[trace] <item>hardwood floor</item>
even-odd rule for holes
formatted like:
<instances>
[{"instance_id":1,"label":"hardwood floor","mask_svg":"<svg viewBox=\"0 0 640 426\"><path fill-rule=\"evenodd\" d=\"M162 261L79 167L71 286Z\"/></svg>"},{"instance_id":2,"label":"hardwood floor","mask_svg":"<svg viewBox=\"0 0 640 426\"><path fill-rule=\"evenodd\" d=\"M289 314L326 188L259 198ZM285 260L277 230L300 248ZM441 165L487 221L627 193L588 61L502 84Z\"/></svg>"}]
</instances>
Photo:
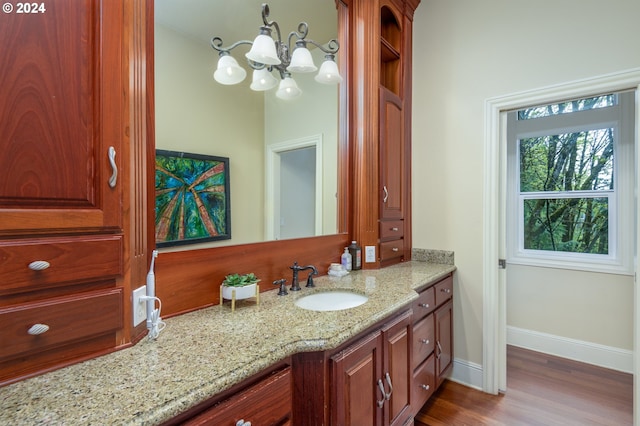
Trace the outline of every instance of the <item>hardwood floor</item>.
<instances>
[{"instance_id":1,"label":"hardwood floor","mask_svg":"<svg viewBox=\"0 0 640 426\"><path fill-rule=\"evenodd\" d=\"M633 425L633 379L632 375L509 346L507 350L507 393L500 395L490 395L450 381L446 381L415 418L415 426L484 426L500 426L539 425L543 426L592 425L617 426Z\"/></svg>"}]
</instances>

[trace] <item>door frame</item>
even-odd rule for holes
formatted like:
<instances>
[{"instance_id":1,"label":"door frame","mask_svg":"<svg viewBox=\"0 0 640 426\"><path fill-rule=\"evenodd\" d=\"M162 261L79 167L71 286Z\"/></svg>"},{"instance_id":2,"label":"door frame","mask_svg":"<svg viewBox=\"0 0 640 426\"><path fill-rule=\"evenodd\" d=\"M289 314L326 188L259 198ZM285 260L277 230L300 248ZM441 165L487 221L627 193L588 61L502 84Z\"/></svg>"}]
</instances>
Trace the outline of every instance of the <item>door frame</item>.
<instances>
[{"instance_id":1,"label":"door frame","mask_svg":"<svg viewBox=\"0 0 640 426\"><path fill-rule=\"evenodd\" d=\"M533 105L627 89L636 89L635 160L636 170L636 188L640 187L640 134L640 69L634 69L576 81L487 99L485 105L483 209L483 391L493 394L506 390L506 270L498 268L498 259L505 258L506 252L506 224L505 220L506 198L506 111ZM634 330L634 424L639 425L640 391L640 384L637 379L640 372L640 327L636 326ZM640 293L634 284L634 322L638 326L640 320ZM640 225L638 213L636 213L636 253L640 245ZM640 212L640 197L636 196L636 212ZM634 267L637 272L637 255L634 259Z\"/></svg>"},{"instance_id":2,"label":"door frame","mask_svg":"<svg viewBox=\"0 0 640 426\"><path fill-rule=\"evenodd\" d=\"M322 235L323 231L323 157L324 155L322 134L317 134L267 145L265 151L265 240L274 240L276 228L275 220L280 217L279 211L280 207L280 154L283 152L305 148L315 148L316 165L315 188L315 235Z\"/></svg>"}]
</instances>

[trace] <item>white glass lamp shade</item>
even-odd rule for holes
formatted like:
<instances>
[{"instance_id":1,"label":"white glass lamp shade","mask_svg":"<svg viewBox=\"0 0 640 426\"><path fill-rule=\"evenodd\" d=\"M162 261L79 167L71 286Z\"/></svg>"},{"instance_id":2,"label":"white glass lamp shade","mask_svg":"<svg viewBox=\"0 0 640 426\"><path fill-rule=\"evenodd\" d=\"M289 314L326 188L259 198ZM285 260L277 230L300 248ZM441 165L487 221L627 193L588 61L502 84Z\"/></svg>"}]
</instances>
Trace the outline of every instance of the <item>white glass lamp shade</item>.
<instances>
[{"instance_id":1,"label":"white glass lamp shade","mask_svg":"<svg viewBox=\"0 0 640 426\"><path fill-rule=\"evenodd\" d=\"M279 65L281 62L278 56L273 38L269 35L270 31L266 31L267 35L263 32L256 37L250 50L244 55L250 60L259 63L269 65Z\"/></svg>"},{"instance_id":2,"label":"white glass lamp shade","mask_svg":"<svg viewBox=\"0 0 640 426\"><path fill-rule=\"evenodd\" d=\"M250 88L255 91L265 91L274 88L278 83L278 81L266 67L261 69L253 71L253 78L251 83Z\"/></svg>"},{"instance_id":3,"label":"white glass lamp shade","mask_svg":"<svg viewBox=\"0 0 640 426\"><path fill-rule=\"evenodd\" d=\"M279 87L276 93L277 97L284 100L290 100L298 97L302 92L297 85L294 79L287 75L280 83Z\"/></svg>"},{"instance_id":4,"label":"white glass lamp shade","mask_svg":"<svg viewBox=\"0 0 640 426\"><path fill-rule=\"evenodd\" d=\"M342 77L340 76L338 68L336 62L330 58L327 58L322 64L318 73L315 78L317 82L325 84L337 84L342 82Z\"/></svg>"},{"instance_id":5,"label":"white glass lamp shade","mask_svg":"<svg viewBox=\"0 0 640 426\"><path fill-rule=\"evenodd\" d=\"M218 62L217 69L214 73L214 78L218 83L226 85L233 85L242 82L246 76L246 71L238 65L237 61L231 56L227 54L220 57Z\"/></svg>"},{"instance_id":6,"label":"white glass lamp shade","mask_svg":"<svg viewBox=\"0 0 640 426\"><path fill-rule=\"evenodd\" d=\"M290 65L287 67L287 71L300 73L304 73L315 72L317 68L314 63L310 51L304 46L298 45L293 52L291 59Z\"/></svg>"}]
</instances>

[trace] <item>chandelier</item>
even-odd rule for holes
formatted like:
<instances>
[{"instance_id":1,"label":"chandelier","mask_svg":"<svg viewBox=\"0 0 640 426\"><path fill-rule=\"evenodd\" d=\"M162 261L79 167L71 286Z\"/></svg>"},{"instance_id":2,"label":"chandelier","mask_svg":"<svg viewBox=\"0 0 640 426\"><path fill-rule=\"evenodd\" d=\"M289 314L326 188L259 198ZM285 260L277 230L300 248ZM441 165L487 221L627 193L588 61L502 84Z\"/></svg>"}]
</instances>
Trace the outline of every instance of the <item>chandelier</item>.
<instances>
[{"instance_id":1,"label":"chandelier","mask_svg":"<svg viewBox=\"0 0 640 426\"><path fill-rule=\"evenodd\" d=\"M219 58L214 78L218 83L225 85L233 85L242 82L246 76L246 72L231 55L231 50L241 45L251 45L250 51L245 54L249 67L253 69L253 75L250 89L257 91L265 91L273 88L278 85L276 96L284 100L294 99L302 93L294 79L291 73L310 73L318 70L314 63L310 52L307 48L307 44L311 44L326 54L318 73L315 77L315 81L324 84L337 84L343 81L334 58L339 49L338 41L332 38L325 47L307 38L308 32L308 25L305 21L299 23L297 30L290 33L287 40L283 41L278 23L274 21L268 21L270 7L266 4L262 4L262 18L264 25L260 27L258 35L253 42L248 40L238 41L227 47L222 47L224 41L219 37L212 37L211 42L212 48L219 52ZM277 38L272 37L272 29L275 29ZM295 43L292 50L292 42Z\"/></svg>"}]
</instances>

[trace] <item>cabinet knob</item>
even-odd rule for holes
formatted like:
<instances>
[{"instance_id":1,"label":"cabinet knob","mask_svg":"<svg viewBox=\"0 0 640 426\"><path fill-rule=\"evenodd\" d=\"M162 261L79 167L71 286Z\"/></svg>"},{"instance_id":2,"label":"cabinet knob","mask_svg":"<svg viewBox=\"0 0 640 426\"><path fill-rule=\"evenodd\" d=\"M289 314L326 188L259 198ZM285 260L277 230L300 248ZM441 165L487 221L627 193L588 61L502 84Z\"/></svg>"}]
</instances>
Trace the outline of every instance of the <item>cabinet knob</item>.
<instances>
[{"instance_id":1,"label":"cabinet knob","mask_svg":"<svg viewBox=\"0 0 640 426\"><path fill-rule=\"evenodd\" d=\"M34 271L41 271L46 269L50 267L50 263L46 261L42 260L37 260L39 261L34 261L29 264L28 268Z\"/></svg>"},{"instance_id":2,"label":"cabinet knob","mask_svg":"<svg viewBox=\"0 0 640 426\"><path fill-rule=\"evenodd\" d=\"M398 252L399 250L399 248L395 247L393 247L392 250L394 252Z\"/></svg>"},{"instance_id":3,"label":"cabinet knob","mask_svg":"<svg viewBox=\"0 0 640 426\"><path fill-rule=\"evenodd\" d=\"M39 335L43 334L49 330L49 326L45 324L39 324L39 323L31 326L27 332L28 334L33 335Z\"/></svg>"},{"instance_id":4,"label":"cabinet knob","mask_svg":"<svg viewBox=\"0 0 640 426\"><path fill-rule=\"evenodd\" d=\"M430 388L430 385L421 384L420 386L423 390L427 390L427 392Z\"/></svg>"},{"instance_id":5,"label":"cabinet knob","mask_svg":"<svg viewBox=\"0 0 640 426\"><path fill-rule=\"evenodd\" d=\"M424 308L428 308L431 306L427 303L421 303L418 305Z\"/></svg>"},{"instance_id":6,"label":"cabinet knob","mask_svg":"<svg viewBox=\"0 0 640 426\"><path fill-rule=\"evenodd\" d=\"M393 227L389 230L396 232L400 229L396 227Z\"/></svg>"},{"instance_id":7,"label":"cabinet knob","mask_svg":"<svg viewBox=\"0 0 640 426\"><path fill-rule=\"evenodd\" d=\"M235 426L251 426L251 422L245 422L244 419L242 419L237 421Z\"/></svg>"},{"instance_id":8,"label":"cabinet knob","mask_svg":"<svg viewBox=\"0 0 640 426\"><path fill-rule=\"evenodd\" d=\"M439 291L449 294L451 293L451 289L447 288L443 288Z\"/></svg>"},{"instance_id":9,"label":"cabinet knob","mask_svg":"<svg viewBox=\"0 0 640 426\"><path fill-rule=\"evenodd\" d=\"M424 344L428 344L430 343L429 339L421 339L420 341Z\"/></svg>"}]
</instances>

